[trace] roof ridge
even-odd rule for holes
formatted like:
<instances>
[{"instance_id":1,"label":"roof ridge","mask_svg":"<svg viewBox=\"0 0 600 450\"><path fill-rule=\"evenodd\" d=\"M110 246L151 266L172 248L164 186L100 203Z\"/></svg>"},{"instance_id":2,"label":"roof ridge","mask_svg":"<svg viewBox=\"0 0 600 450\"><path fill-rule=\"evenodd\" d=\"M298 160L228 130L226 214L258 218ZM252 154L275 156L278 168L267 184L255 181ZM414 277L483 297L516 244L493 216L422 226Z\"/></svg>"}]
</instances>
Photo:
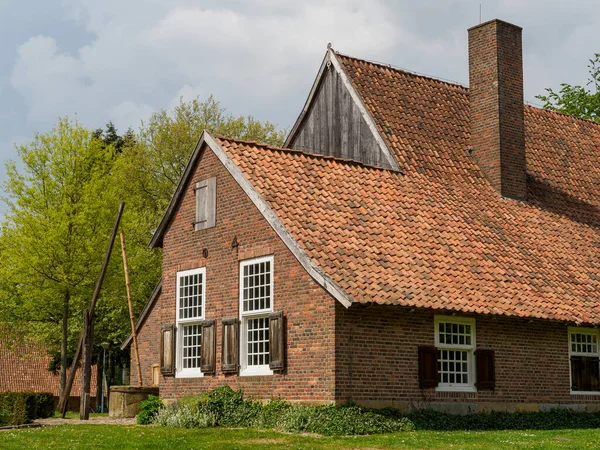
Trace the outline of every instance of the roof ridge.
<instances>
[{"instance_id":1,"label":"roof ridge","mask_svg":"<svg viewBox=\"0 0 600 450\"><path fill-rule=\"evenodd\" d=\"M533 105L529 103L525 103L525 106L540 111L549 113L563 117L570 118L579 121L587 122L593 125L600 127L600 123L593 120L580 117L559 111L557 111Z\"/></svg>"},{"instance_id":2,"label":"roof ridge","mask_svg":"<svg viewBox=\"0 0 600 450\"><path fill-rule=\"evenodd\" d=\"M413 71L387 63L380 62L363 58L359 58L333 50L335 54L342 57L378 66L416 77L438 82L468 91L469 87L456 81L445 79L431 75Z\"/></svg>"},{"instance_id":3,"label":"roof ridge","mask_svg":"<svg viewBox=\"0 0 600 450\"><path fill-rule=\"evenodd\" d=\"M325 155L313 153L298 149L280 147L276 147L268 144L261 143L251 140L247 140L235 138L231 138L223 135L215 134L214 137L218 139L245 145L251 144L252 146L263 148L271 151L303 155L312 158L322 160L330 160L342 163L358 165L370 169L375 169L379 170L392 171L391 169L387 169L352 159L341 158L330 155Z\"/></svg>"}]
</instances>

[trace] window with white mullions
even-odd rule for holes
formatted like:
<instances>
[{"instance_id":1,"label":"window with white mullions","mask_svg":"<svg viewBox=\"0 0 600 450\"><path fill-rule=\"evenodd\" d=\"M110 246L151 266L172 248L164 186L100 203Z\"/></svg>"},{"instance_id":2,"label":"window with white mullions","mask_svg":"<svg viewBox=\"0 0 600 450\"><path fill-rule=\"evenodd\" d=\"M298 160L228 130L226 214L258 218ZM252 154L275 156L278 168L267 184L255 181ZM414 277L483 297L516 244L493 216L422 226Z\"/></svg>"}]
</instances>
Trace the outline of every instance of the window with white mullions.
<instances>
[{"instance_id":1,"label":"window with white mullions","mask_svg":"<svg viewBox=\"0 0 600 450\"><path fill-rule=\"evenodd\" d=\"M199 377L203 375L200 369L201 345L201 338L202 328L200 324L204 318L205 296L205 268L177 272L177 309L176 372L176 377Z\"/></svg>"},{"instance_id":2,"label":"window with white mullions","mask_svg":"<svg viewBox=\"0 0 600 450\"><path fill-rule=\"evenodd\" d=\"M474 362L475 338L475 319L436 316L435 321L435 342L437 349L438 377L438 390L446 390L469 391L475 390Z\"/></svg>"},{"instance_id":3,"label":"window with white mullions","mask_svg":"<svg viewBox=\"0 0 600 450\"><path fill-rule=\"evenodd\" d=\"M597 329L573 327L568 330L569 338L569 350L571 390L573 394L600 393L600 356L598 344L600 331Z\"/></svg>"},{"instance_id":4,"label":"window with white mullions","mask_svg":"<svg viewBox=\"0 0 600 450\"><path fill-rule=\"evenodd\" d=\"M241 375L253 375L272 374L272 370L269 368L270 356L269 340L270 330L269 314L273 311L273 256L268 256L240 262L240 316L242 324L242 342L240 347Z\"/></svg>"}]
</instances>

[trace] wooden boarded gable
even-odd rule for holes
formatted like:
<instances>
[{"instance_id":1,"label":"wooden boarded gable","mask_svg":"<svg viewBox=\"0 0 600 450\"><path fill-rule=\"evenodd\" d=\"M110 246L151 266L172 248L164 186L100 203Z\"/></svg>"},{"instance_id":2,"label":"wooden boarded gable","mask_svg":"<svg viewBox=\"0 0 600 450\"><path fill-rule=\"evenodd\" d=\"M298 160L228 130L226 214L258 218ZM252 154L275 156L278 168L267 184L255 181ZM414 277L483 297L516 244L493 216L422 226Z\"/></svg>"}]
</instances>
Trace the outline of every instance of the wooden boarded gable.
<instances>
[{"instance_id":1,"label":"wooden boarded gable","mask_svg":"<svg viewBox=\"0 0 600 450\"><path fill-rule=\"evenodd\" d=\"M373 120L367 111L356 91L348 79L331 48L329 48L303 110L286 141L285 146L308 153L325 155L343 159L352 160L387 169L399 170L398 164L379 133Z\"/></svg>"}]
</instances>

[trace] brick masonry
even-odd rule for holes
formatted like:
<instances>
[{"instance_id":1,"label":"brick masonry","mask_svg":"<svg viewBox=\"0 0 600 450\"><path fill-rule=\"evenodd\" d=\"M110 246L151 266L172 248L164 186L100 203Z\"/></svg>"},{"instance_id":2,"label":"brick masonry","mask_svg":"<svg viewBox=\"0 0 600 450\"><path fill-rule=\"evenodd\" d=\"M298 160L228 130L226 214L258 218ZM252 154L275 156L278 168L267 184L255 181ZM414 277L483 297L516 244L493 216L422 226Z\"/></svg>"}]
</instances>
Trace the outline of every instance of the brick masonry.
<instances>
[{"instance_id":1,"label":"brick masonry","mask_svg":"<svg viewBox=\"0 0 600 450\"><path fill-rule=\"evenodd\" d=\"M600 396L570 395L570 385L567 325L556 322L518 319L497 316L461 315L476 318L476 348L495 349L496 373L496 387L494 391L465 392L438 392L434 389L419 389L417 364L418 345L434 345L434 315L448 315L448 312L392 306L375 305L371 306L353 305L348 311L341 305L336 308L336 399L341 402L351 400L359 404L380 407L393 406L404 410L429 407L456 412L471 412L491 410L536 410L559 406L595 410Z\"/></svg>"},{"instance_id":2,"label":"brick masonry","mask_svg":"<svg viewBox=\"0 0 600 450\"><path fill-rule=\"evenodd\" d=\"M303 269L210 149L206 148L190 182L190 186L203 179L217 177L217 225L212 229L192 231L195 207L193 190L188 187L164 240L163 271L163 291L139 335L142 368L145 386L151 383L152 365L159 363L160 325L175 323L176 271L206 266L206 319L217 319L217 375L200 378L160 377L160 395L167 401L227 384L256 398L267 399L280 396L291 401L313 404L353 401L367 406L380 407L391 406L406 410L429 407L455 412L536 410L558 406L593 409L598 406L598 396L570 395L567 329L564 323L483 315L465 315L476 318L477 347L496 350L496 390L462 393L437 392L433 389L421 390L418 385L417 347L434 344L434 311L422 308L356 304L347 309L328 295ZM222 374L220 370L221 319L239 316L239 260L274 254L274 309L283 311L287 317L287 370L282 374L252 377ZM136 379L136 365L132 364L132 380ZM231 248L235 236L240 247ZM204 248L209 252L206 259L201 256Z\"/></svg>"},{"instance_id":3,"label":"brick masonry","mask_svg":"<svg viewBox=\"0 0 600 450\"><path fill-rule=\"evenodd\" d=\"M525 200L527 192L523 84L522 40L520 27L498 20L494 20L469 29L469 78L470 82L469 95L471 113L471 135L473 156L493 187L506 197Z\"/></svg>"},{"instance_id":4,"label":"brick masonry","mask_svg":"<svg viewBox=\"0 0 600 450\"><path fill-rule=\"evenodd\" d=\"M211 150L207 147L198 165L163 242L163 286L161 295L138 336L144 384L151 384L152 365L159 363L160 325L176 322L176 271L206 266L206 319L217 319L217 375L200 378L177 378L160 376L160 397L172 399L209 390L226 384L235 389L240 388L253 397L266 399L279 396L308 403L326 403L334 401L334 321L335 301L308 275ZM222 318L239 317L239 261L265 255L274 255L274 282L273 305L275 311L283 311L287 320L287 369L284 373L265 376L249 376L223 375L220 370L222 325ZM216 227L194 232L191 224L195 219L195 199L191 185L211 177L217 177L217 212ZM131 380L137 380L136 365L131 363ZM235 237L240 247L231 248ZM203 248L209 252L206 259L202 258Z\"/></svg>"}]
</instances>

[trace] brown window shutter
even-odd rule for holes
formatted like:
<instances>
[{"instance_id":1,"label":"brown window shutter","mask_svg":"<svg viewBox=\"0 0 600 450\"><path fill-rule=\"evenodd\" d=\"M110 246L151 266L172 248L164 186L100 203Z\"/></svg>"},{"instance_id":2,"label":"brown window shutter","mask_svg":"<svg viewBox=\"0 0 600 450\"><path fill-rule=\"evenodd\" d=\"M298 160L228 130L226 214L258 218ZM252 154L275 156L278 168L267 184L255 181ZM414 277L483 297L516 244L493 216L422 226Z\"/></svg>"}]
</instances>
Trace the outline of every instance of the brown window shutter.
<instances>
[{"instance_id":1,"label":"brown window shutter","mask_svg":"<svg viewBox=\"0 0 600 450\"><path fill-rule=\"evenodd\" d=\"M173 323L167 325L161 325L161 331L160 364L161 373L165 376L175 376L175 363L176 327Z\"/></svg>"},{"instance_id":2,"label":"brown window shutter","mask_svg":"<svg viewBox=\"0 0 600 450\"><path fill-rule=\"evenodd\" d=\"M222 343L221 369L223 373L237 373L239 364L239 320L236 318L229 318L222 321L223 326Z\"/></svg>"},{"instance_id":3,"label":"brown window shutter","mask_svg":"<svg viewBox=\"0 0 600 450\"><path fill-rule=\"evenodd\" d=\"M201 322L201 330L200 369L203 374L215 374L216 370L216 322L215 318L210 320L205 320Z\"/></svg>"},{"instance_id":4,"label":"brown window shutter","mask_svg":"<svg viewBox=\"0 0 600 450\"><path fill-rule=\"evenodd\" d=\"M571 356L571 389L574 391L596 391L600 390L600 363L598 357Z\"/></svg>"},{"instance_id":5,"label":"brown window shutter","mask_svg":"<svg viewBox=\"0 0 600 450\"><path fill-rule=\"evenodd\" d=\"M488 349L477 349L475 353L476 359L476 367L477 375L476 386L478 390L495 390L495 351Z\"/></svg>"},{"instance_id":6,"label":"brown window shutter","mask_svg":"<svg viewBox=\"0 0 600 450\"><path fill-rule=\"evenodd\" d=\"M437 352L437 348L434 346L418 346L419 379L420 389L433 388L438 386L438 373Z\"/></svg>"},{"instance_id":7,"label":"brown window shutter","mask_svg":"<svg viewBox=\"0 0 600 450\"><path fill-rule=\"evenodd\" d=\"M282 371L285 367L285 322L284 317L282 312L274 312L269 315L270 328L269 329L269 351L270 357L269 366L271 370Z\"/></svg>"}]
</instances>

